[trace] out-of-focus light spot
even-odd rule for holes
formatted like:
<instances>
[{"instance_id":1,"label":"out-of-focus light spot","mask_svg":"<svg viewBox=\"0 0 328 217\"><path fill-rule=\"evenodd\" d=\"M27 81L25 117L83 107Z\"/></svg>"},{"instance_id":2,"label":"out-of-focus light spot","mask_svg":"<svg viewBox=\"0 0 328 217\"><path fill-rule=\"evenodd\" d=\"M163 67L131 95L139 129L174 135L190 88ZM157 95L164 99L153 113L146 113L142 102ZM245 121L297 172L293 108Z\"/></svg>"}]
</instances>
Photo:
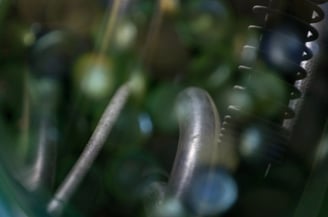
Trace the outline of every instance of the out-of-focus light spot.
<instances>
[{"instance_id":1,"label":"out-of-focus light spot","mask_svg":"<svg viewBox=\"0 0 328 217\"><path fill-rule=\"evenodd\" d=\"M258 151L261 144L261 136L259 131L254 128L249 128L243 133L241 137L240 150L241 155L248 158L249 157L253 157Z\"/></svg>"},{"instance_id":2,"label":"out-of-focus light spot","mask_svg":"<svg viewBox=\"0 0 328 217\"><path fill-rule=\"evenodd\" d=\"M241 54L243 62L244 63L247 65L249 65L256 59L257 55L255 51L254 53L254 50L251 50L247 48L244 48L242 51L242 56Z\"/></svg>"},{"instance_id":3,"label":"out-of-focus light spot","mask_svg":"<svg viewBox=\"0 0 328 217\"><path fill-rule=\"evenodd\" d=\"M153 127L152 122L149 115L145 113L141 113L143 114L140 114L138 118L139 124L140 130L141 128L142 133L148 135L152 133Z\"/></svg>"},{"instance_id":4,"label":"out-of-focus light spot","mask_svg":"<svg viewBox=\"0 0 328 217\"><path fill-rule=\"evenodd\" d=\"M261 71L253 74L252 79L245 78L245 81L247 89L251 94L253 96L255 109L258 112L267 116L273 116L277 114L277 113L281 111L281 102L284 102L288 96L286 88L282 80L272 71L266 70Z\"/></svg>"},{"instance_id":5,"label":"out-of-focus light spot","mask_svg":"<svg viewBox=\"0 0 328 217\"><path fill-rule=\"evenodd\" d=\"M253 98L248 91L236 89L233 90L229 92L228 93L226 97L227 97L227 103L228 105L232 105L240 109L244 109L246 111L252 111L255 103Z\"/></svg>"},{"instance_id":6,"label":"out-of-focus light spot","mask_svg":"<svg viewBox=\"0 0 328 217\"><path fill-rule=\"evenodd\" d=\"M165 182L154 181L153 179L153 181L145 183L144 187L141 190L142 194L141 192L142 197L146 203L147 207L148 205L146 212L149 217L151 212L152 214L154 206L158 205L161 202L165 200L167 192L167 184L163 183Z\"/></svg>"},{"instance_id":7,"label":"out-of-focus light spot","mask_svg":"<svg viewBox=\"0 0 328 217\"><path fill-rule=\"evenodd\" d=\"M113 73L111 64L107 57L94 54L89 54L84 56L79 59L76 65L75 74L75 81L82 92L89 97L95 99L104 98L110 94L113 87Z\"/></svg>"},{"instance_id":8,"label":"out-of-focus light spot","mask_svg":"<svg viewBox=\"0 0 328 217\"><path fill-rule=\"evenodd\" d=\"M192 110L192 108L190 100L187 98L181 97L175 107L174 112L175 116L179 118L181 120L186 120L190 118L190 114Z\"/></svg>"},{"instance_id":9,"label":"out-of-focus light spot","mask_svg":"<svg viewBox=\"0 0 328 217\"><path fill-rule=\"evenodd\" d=\"M117 28L115 38L115 46L122 50L124 50L130 47L135 39L137 34L137 29L135 25L131 22L129 21L125 21L119 24Z\"/></svg>"},{"instance_id":10,"label":"out-of-focus light spot","mask_svg":"<svg viewBox=\"0 0 328 217\"><path fill-rule=\"evenodd\" d=\"M219 1L213 0L204 0L206 1L201 1L201 6L200 6L202 10L209 12L221 18L224 18L228 16L228 11L224 5Z\"/></svg>"},{"instance_id":11,"label":"out-of-focus light spot","mask_svg":"<svg viewBox=\"0 0 328 217\"><path fill-rule=\"evenodd\" d=\"M191 27L195 33L201 33L205 32L213 26L213 18L208 14L201 14L197 19L192 22Z\"/></svg>"},{"instance_id":12,"label":"out-of-focus light spot","mask_svg":"<svg viewBox=\"0 0 328 217\"><path fill-rule=\"evenodd\" d=\"M23 39L22 39L25 46L29 46L33 44L34 43L36 39L34 34L32 33L34 32L29 31L24 34L23 35Z\"/></svg>"},{"instance_id":13,"label":"out-of-focus light spot","mask_svg":"<svg viewBox=\"0 0 328 217\"><path fill-rule=\"evenodd\" d=\"M283 135L281 131L276 126L264 124L260 122L257 122L245 127L245 129L241 132L239 146L240 155L243 160L251 165L256 166L266 165L266 163L271 162L276 162L281 160L285 153L285 149L286 139Z\"/></svg>"},{"instance_id":14,"label":"out-of-focus light spot","mask_svg":"<svg viewBox=\"0 0 328 217\"><path fill-rule=\"evenodd\" d=\"M137 69L133 71L130 78L130 86L132 95L133 95L138 99L142 99L145 94L146 90L147 82L146 83L145 73L142 71L138 69Z\"/></svg>"},{"instance_id":15,"label":"out-of-focus light spot","mask_svg":"<svg viewBox=\"0 0 328 217\"><path fill-rule=\"evenodd\" d=\"M242 63L249 66L253 64L253 63L256 59L258 54L257 52L258 42L259 41L255 35L253 35L247 40L247 44L249 45L243 47L242 50L241 55Z\"/></svg>"},{"instance_id":16,"label":"out-of-focus light spot","mask_svg":"<svg viewBox=\"0 0 328 217\"><path fill-rule=\"evenodd\" d=\"M218 27L215 29L220 29L223 27L220 25L215 25L218 24L224 24L227 19L229 14L227 9L226 9L225 5L218 1L212 0L205 0L197 2L193 5L194 11L193 9L193 14L197 13L196 14L196 16L192 15L193 20L191 26L195 33L205 33L206 35L206 30L213 34L211 27Z\"/></svg>"},{"instance_id":17,"label":"out-of-focus light spot","mask_svg":"<svg viewBox=\"0 0 328 217\"><path fill-rule=\"evenodd\" d=\"M65 33L61 31L53 31L49 33L42 37L38 40L36 45L35 46L35 50L39 52L40 52L43 50L49 49L48 48L58 44L61 44L64 39L65 41Z\"/></svg>"},{"instance_id":18,"label":"out-of-focus light spot","mask_svg":"<svg viewBox=\"0 0 328 217\"><path fill-rule=\"evenodd\" d=\"M41 79L37 81L36 87L37 87L39 92L46 97L53 96L55 92L56 94L58 91L58 84L52 80L50 79Z\"/></svg>"},{"instance_id":19,"label":"out-of-focus light spot","mask_svg":"<svg viewBox=\"0 0 328 217\"><path fill-rule=\"evenodd\" d=\"M178 1L180 0L160 0L160 8L164 13L171 14L176 13L179 7L180 2Z\"/></svg>"},{"instance_id":20,"label":"out-of-focus light spot","mask_svg":"<svg viewBox=\"0 0 328 217\"><path fill-rule=\"evenodd\" d=\"M210 76L207 81L208 86L212 88L217 88L222 86L227 83L231 75L231 70L228 65L225 65L218 67Z\"/></svg>"},{"instance_id":21,"label":"out-of-focus light spot","mask_svg":"<svg viewBox=\"0 0 328 217\"><path fill-rule=\"evenodd\" d=\"M198 215L201 216L215 215L220 214L226 211L234 204L236 200L238 195L238 191L237 186L233 178L225 170L216 168L208 168L204 169L201 169L194 177L190 187L190 192L187 199L189 208Z\"/></svg>"},{"instance_id":22,"label":"out-of-focus light spot","mask_svg":"<svg viewBox=\"0 0 328 217\"><path fill-rule=\"evenodd\" d=\"M264 56L267 62L272 66L278 69L288 71L292 70L294 66L291 62L297 63L301 61L302 56L299 54L302 54L305 44L301 43L301 39L297 36L297 32L292 30L291 28L285 27L280 27L275 29L275 30L271 32L266 34L263 38L262 48L264 52Z\"/></svg>"},{"instance_id":23,"label":"out-of-focus light spot","mask_svg":"<svg viewBox=\"0 0 328 217\"><path fill-rule=\"evenodd\" d=\"M102 95L107 86L107 82L109 82L105 74L106 73L102 67L96 65L89 69L90 71L90 73L86 74L83 78L81 82L81 89L86 90L91 95L95 96Z\"/></svg>"},{"instance_id":24,"label":"out-of-focus light spot","mask_svg":"<svg viewBox=\"0 0 328 217\"><path fill-rule=\"evenodd\" d=\"M181 201L176 198L172 197L174 198L168 198L161 201L152 208L151 212L149 212L149 217L181 217L186 216L186 214L183 206L181 202Z\"/></svg>"},{"instance_id":25,"label":"out-of-focus light spot","mask_svg":"<svg viewBox=\"0 0 328 217\"><path fill-rule=\"evenodd\" d=\"M161 169L155 167L147 170L143 173L143 178L144 180L143 185L141 188L141 193L143 197L149 204L153 205L159 202L164 200L167 193L167 185L166 181L168 177L168 176L167 172L166 172Z\"/></svg>"}]
</instances>

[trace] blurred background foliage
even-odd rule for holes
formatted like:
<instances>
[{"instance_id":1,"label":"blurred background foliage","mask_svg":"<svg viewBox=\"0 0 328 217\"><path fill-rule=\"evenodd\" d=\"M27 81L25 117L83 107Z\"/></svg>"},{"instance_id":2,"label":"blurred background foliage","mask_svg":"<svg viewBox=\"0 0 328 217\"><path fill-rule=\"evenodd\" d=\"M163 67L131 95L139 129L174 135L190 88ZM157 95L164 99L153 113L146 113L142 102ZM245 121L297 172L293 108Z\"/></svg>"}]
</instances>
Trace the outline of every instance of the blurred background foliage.
<instances>
[{"instance_id":1,"label":"blurred background foliage","mask_svg":"<svg viewBox=\"0 0 328 217\"><path fill-rule=\"evenodd\" d=\"M235 64L239 57L240 50L244 40L244 23L236 20L230 2L211 0L202 1L154 0L122 0L118 12L114 10L114 1L95 1L85 0L53 1L27 0L15 1L5 0L1 3L0 58L0 71L1 146L4 160L10 169L27 157L38 137L38 121L43 117L40 113L47 113L53 121L52 136L57 145L57 163L54 189L48 189L48 195L60 184L78 157L89 138L108 101L117 87L131 77L137 80L138 87L123 111L101 153L71 203L69 210L82 216L143 216L140 195L141 188L145 185L143 175L144 171L163 170L161 179L166 180L172 166L178 140L178 129L173 108L176 95L184 88L191 85L205 88L211 93L219 107L224 109L231 85L235 78Z\"/></svg>"},{"instance_id":2,"label":"blurred background foliage","mask_svg":"<svg viewBox=\"0 0 328 217\"><path fill-rule=\"evenodd\" d=\"M176 96L184 87L197 86L205 89L212 95L222 118L227 106L232 103L256 106L257 111L273 112L268 107L275 109L269 102L259 100L261 91L271 84L277 92L267 94L283 98L285 93L273 77L259 78L258 86L254 86L254 95L246 96L232 91L232 87L241 76L236 71L241 55L242 47L248 40L247 26L252 18L250 1L201 0L122 0L119 9L114 11L115 1L107 0L21 0L17 1L1 0L0 5L0 121L1 155L8 168L16 168L27 158L38 138L39 121L46 115L51 121L50 137L57 145L56 176L53 189L47 189L47 195L52 195L79 156L95 127L107 103L119 85L131 78L136 79L138 87L128 102L100 154L69 206L64 216L145 216L141 198L143 188L150 181L144 178L146 171L154 172L156 178L166 180L172 167L178 141L178 128L173 108ZM264 195L269 200L266 204L279 201L283 209L292 201L287 193L264 188L245 196L244 201L257 201ZM288 171L275 171L278 175L282 172L288 173L292 170L298 177L303 175L292 166ZM257 185L246 179L241 181L242 185ZM242 203L242 209L254 213L246 203Z\"/></svg>"}]
</instances>

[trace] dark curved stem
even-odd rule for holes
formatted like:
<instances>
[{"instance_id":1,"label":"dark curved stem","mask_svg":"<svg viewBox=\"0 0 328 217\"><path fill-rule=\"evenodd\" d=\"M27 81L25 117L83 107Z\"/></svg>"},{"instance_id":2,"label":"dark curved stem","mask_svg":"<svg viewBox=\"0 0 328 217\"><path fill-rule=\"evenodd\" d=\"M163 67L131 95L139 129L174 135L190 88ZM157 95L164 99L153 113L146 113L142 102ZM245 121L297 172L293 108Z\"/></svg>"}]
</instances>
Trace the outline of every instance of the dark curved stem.
<instances>
[{"instance_id":1,"label":"dark curved stem","mask_svg":"<svg viewBox=\"0 0 328 217\"><path fill-rule=\"evenodd\" d=\"M56 142L53 133L53 126L50 121L48 117L43 117L40 121L40 125L38 135L38 141L35 149L32 163L27 166L23 179L24 185L30 192L41 193L46 190L51 189L53 185L56 163Z\"/></svg>"},{"instance_id":2,"label":"dark curved stem","mask_svg":"<svg viewBox=\"0 0 328 217\"><path fill-rule=\"evenodd\" d=\"M55 115L57 107L57 90L60 86L57 81L50 79L45 79L29 78L27 72L25 72L26 88L25 90L23 116L23 133L22 131L23 144L24 156L22 156L23 160L19 166L18 172L14 175L23 186L30 192L38 196L43 197L45 192L50 190L53 186L53 184L55 173L57 149L56 139L56 126L54 123ZM35 100L34 103L30 103L30 94L32 95L31 87L34 86L33 81L37 84L40 82L46 82L52 85L52 89L47 91L39 90L38 88L32 93ZM30 122L34 122L38 123L36 127L37 131L33 132L29 130ZM31 133L35 134L36 141L29 141L29 138L32 138ZM31 109L34 113L31 115L29 111Z\"/></svg>"}]
</instances>

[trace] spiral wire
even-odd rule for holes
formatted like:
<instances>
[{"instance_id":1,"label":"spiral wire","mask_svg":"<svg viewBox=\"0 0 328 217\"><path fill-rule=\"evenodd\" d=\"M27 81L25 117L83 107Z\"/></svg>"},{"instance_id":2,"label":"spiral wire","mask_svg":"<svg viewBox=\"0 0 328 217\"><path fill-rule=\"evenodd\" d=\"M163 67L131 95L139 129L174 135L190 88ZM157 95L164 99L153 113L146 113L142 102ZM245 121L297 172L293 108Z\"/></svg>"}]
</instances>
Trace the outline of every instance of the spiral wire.
<instances>
[{"instance_id":1,"label":"spiral wire","mask_svg":"<svg viewBox=\"0 0 328 217\"><path fill-rule=\"evenodd\" d=\"M295 87L295 81L304 79L308 76L308 72L301 64L301 62L310 60L313 56L313 51L305 45L307 43L316 40L319 36L318 30L310 24L319 22L324 19L324 12L318 5L328 1L324 0L281 1L279 0L271 0L268 6L264 5L254 5L253 12L257 14L263 14L265 21L263 25L249 25L248 30L259 33L258 46L248 44L243 47L243 52L255 56L253 60L240 64L238 68L240 73L248 76L249 81L247 86L243 85L238 85L234 86L233 91L243 93L250 93L252 88L252 74L256 73L261 70L255 67L263 63L272 70L282 82L288 93L287 99L282 102L274 102L280 105L279 114L269 117L265 116L241 106L232 104L228 106L227 113L223 120L219 141L220 145L225 146L233 144L236 149L240 148L243 139L241 135L245 127L256 124L265 129L261 131L265 143L271 144L262 149L260 156L266 165L282 160L288 143L288 136L292 129L288 126L283 126L283 121L295 117L296 108L289 108L288 103L293 100L299 100L305 91ZM272 47L267 48L266 42L270 40L272 35L279 35L283 39L287 39L291 37L289 33L297 37L297 48L292 57L286 49L282 49L282 55L289 57L284 60L284 64L272 61L269 52L272 52ZM282 26L289 31L278 29ZM278 43L283 43L281 39Z\"/></svg>"}]
</instances>

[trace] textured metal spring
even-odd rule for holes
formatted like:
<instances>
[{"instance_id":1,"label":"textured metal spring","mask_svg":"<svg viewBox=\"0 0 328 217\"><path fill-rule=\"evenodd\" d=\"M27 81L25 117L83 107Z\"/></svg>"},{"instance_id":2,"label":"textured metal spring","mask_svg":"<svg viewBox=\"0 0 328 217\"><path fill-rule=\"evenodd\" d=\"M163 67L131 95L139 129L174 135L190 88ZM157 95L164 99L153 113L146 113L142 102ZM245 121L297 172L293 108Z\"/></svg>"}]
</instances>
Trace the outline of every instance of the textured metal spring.
<instances>
[{"instance_id":1,"label":"textured metal spring","mask_svg":"<svg viewBox=\"0 0 328 217\"><path fill-rule=\"evenodd\" d=\"M262 158L268 163L274 162L280 159L283 152L281 146L286 145L288 138L288 134L292 129L282 127L282 124L285 119L290 119L294 117L295 113L294 109L288 107L288 101L299 99L304 91L297 89L294 85L295 81L305 79L307 75L307 71L301 66L301 62L311 59L313 55L311 49L306 46L306 43L317 39L319 36L318 30L310 24L320 22L324 17L324 13L318 5L327 2L327 0L316 0L288 1L271 0L269 6L255 5L253 8L254 13L259 13L265 15L265 23L263 26L257 25L250 25L248 29L252 31L257 31L261 33L259 47L251 45L245 45L243 50L249 53L256 53L259 57L254 61L260 60L265 62L270 67L275 69L280 74L280 78L287 88L289 94L287 102L276 102L282 105L282 114L275 118L268 120L264 117L260 117L256 114L246 114L247 118L239 118L244 113L248 113L244 109L234 105L229 105L227 114L224 119L219 140L220 144L224 146L232 145L227 143L231 143L238 146L241 131L250 124L259 122L261 126L268 129L267 132L271 135L264 139L271 139L274 135L274 140L283 141L278 143L273 147L268 146L263 154ZM288 64L288 70L283 66L271 64L266 59L267 52L262 45L266 34L277 33L275 28L279 25L283 25L288 22L293 27L296 35L300 38L301 48L298 53L299 57L295 59L291 59L287 60ZM254 62L242 64L238 67L240 72L252 74L257 69L252 66ZM247 87L236 85L233 91L248 91ZM305 10L307 14L302 14L302 10L297 11L293 3L297 6L301 5L301 9ZM281 4L285 4L286 8L281 8ZM277 34L284 34L282 31Z\"/></svg>"}]
</instances>

